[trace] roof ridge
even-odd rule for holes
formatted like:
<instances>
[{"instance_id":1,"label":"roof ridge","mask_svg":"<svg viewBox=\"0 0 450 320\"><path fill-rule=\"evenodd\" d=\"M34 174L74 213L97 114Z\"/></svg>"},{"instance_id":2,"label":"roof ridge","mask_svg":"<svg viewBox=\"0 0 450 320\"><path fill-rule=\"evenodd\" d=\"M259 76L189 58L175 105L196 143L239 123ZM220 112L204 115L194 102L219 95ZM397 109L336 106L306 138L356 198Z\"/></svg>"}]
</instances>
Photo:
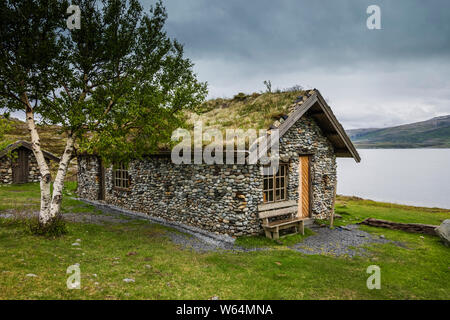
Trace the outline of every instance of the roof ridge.
<instances>
[{"instance_id":1,"label":"roof ridge","mask_svg":"<svg viewBox=\"0 0 450 320\"><path fill-rule=\"evenodd\" d=\"M7 146L2 150L0 150L0 158L5 156L7 153L20 147L24 147L32 151L32 143L28 141L22 140L16 140L15 142L10 144ZM50 152L47 151L43 149L41 149L45 157L55 161L60 161L59 157L56 156Z\"/></svg>"}]
</instances>

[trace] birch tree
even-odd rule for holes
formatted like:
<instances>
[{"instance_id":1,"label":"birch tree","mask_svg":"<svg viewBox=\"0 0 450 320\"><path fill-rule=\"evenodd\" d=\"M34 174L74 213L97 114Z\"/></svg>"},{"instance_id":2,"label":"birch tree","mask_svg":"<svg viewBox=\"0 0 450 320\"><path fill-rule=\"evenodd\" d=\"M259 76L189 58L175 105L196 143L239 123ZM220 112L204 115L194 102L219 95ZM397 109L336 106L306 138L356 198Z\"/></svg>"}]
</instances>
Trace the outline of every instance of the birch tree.
<instances>
[{"instance_id":1,"label":"birch tree","mask_svg":"<svg viewBox=\"0 0 450 320\"><path fill-rule=\"evenodd\" d=\"M25 112L34 154L37 160L41 176L41 205L39 217L40 225L49 225L60 213L64 181L70 161L78 152L89 152L98 154L107 161L119 160L124 161L145 155L168 143L173 129L184 125L183 110L193 109L207 96L206 83L199 82L193 72L192 62L184 57L183 46L175 40L169 38L164 29L167 13L162 3L158 2L146 13L137 0L108 0L100 1L88 0L71 3L79 6L81 14L81 29L68 30L66 22L69 15L66 11L69 5L66 1L0 0L0 95L6 103L3 107L13 110L21 110ZM36 123L37 119L44 124L59 125L66 138L66 143L51 190L52 178L42 152Z\"/></svg>"}]
</instances>

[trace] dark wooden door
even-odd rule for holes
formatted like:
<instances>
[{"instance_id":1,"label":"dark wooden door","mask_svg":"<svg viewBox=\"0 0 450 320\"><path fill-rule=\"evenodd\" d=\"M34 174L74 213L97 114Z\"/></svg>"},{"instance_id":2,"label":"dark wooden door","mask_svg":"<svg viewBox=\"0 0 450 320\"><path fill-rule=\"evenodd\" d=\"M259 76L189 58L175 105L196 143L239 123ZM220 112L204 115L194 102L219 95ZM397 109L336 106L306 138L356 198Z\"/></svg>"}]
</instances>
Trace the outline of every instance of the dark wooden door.
<instances>
[{"instance_id":1,"label":"dark wooden door","mask_svg":"<svg viewBox=\"0 0 450 320\"><path fill-rule=\"evenodd\" d=\"M29 168L28 163L29 165L28 160L29 151L21 148L17 150L17 156L13 161L12 169L13 173L13 183L27 183L28 181Z\"/></svg>"}]
</instances>

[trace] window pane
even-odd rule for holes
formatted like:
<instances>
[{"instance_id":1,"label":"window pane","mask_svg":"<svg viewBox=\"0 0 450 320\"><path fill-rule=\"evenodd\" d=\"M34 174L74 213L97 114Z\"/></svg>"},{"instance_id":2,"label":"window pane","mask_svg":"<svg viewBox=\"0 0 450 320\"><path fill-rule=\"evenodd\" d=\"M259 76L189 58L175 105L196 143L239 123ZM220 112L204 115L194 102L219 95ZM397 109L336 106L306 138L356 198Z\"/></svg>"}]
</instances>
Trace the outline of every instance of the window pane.
<instances>
[{"instance_id":1,"label":"window pane","mask_svg":"<svg viewBox=\"0 0 450 320\"><path fill-rule=\"evenodd\" d=\"M270 179L269 182L269 189L273 189L273 179Z\"/></svg>"},{"instance_id":2,"label":"window pane","mask_svg":"<svg viewBox=\"0 0 450 320\"><path fill-rule=\"evenodd\" d=\"M273 192L269 192L269 202L273 202Z\"/></svg>"}]
</instances>

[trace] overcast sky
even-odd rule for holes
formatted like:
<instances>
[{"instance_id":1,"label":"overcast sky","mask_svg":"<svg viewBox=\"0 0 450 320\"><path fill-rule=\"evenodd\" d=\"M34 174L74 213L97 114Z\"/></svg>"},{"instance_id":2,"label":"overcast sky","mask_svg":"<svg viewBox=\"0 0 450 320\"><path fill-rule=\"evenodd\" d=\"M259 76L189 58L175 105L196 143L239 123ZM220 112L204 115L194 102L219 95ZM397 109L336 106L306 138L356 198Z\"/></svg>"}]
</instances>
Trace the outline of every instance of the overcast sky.
<instances>
[{"instance_id":1,"label":"overcast sky","mask_svg":"<svg viewBox=\"0 0 450 320\"><path fill-rule=\"evenodd\" d=\"M346 129L365 127L381 127L418 121L441 115L450 114L450 0L440 0L282 0L164 0L168 13L167 32L185 45L186 54L195 62L195 69L200 79L209 83L210 97L230 97L241 91L248 93L264 90L263 80L271 80L273 87L283 88L298 84L308 88L318 88ZM374 4L381 8L381 30L370 30L366 27L367 7ZM141 0L146 8L155 0Z\"/></svg>"}]
</instances>

